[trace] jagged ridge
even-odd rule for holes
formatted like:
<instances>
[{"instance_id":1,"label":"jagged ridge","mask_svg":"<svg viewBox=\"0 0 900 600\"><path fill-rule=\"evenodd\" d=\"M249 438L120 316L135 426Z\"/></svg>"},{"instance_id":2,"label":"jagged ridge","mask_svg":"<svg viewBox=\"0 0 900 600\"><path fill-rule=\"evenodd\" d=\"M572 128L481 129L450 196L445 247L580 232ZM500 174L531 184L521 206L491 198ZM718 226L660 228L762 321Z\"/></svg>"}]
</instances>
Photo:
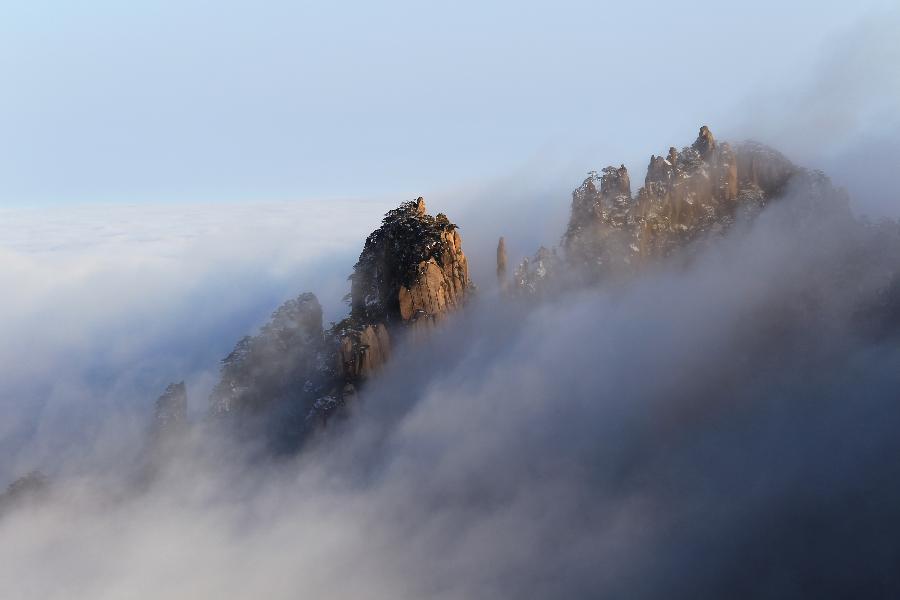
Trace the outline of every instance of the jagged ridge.
<instances>
[{"instance_id":1,"label":"jagged ridge","mask_svg":"<svg viewBox=\"0 0 900 600\"><path fill-rule=\"evenodd\" d=\"M679 151L671 146L666 156L651 155L643 185L633 197L629 175L625 166L604 168L600 174L593 170L573 193L569 224L561 242L565 263L584 279L595 281L607 276L630 272L642 263L667 256L704 236L724 233L742 216L752 217L791 186L817 188L820 200L842 205L848 211L846 196L834 188L823 174L799 168L777 151L756 142L744 142L733 149L730 144L717 142L707 126L702 126L694 143ZM541 248L533 259L524 261L515 272L515 290L529 294L539 293L564 261L554 251Z\"/></svg>"}]
</instances>

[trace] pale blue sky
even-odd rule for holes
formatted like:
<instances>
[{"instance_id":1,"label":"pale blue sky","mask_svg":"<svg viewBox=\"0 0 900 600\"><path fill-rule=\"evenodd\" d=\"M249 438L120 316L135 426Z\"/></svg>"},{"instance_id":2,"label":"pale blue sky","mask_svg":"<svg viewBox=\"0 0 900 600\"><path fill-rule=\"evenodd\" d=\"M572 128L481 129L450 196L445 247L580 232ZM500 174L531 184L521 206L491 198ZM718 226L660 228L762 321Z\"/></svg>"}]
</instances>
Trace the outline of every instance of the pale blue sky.
<instances>
[{"instance_id":1,"label":"pale blue sky","mask_svg":"<svg viewBox=\"0 0 900 600\"><path fill-rule=\"evenodd\" d=\"M844 29L892 2L755 1L751 2L402 2L380 3L180 0L173 2L0 0L0 203L268 200L381 195L407 196L510 172L540 156L553 155L578 173L602 163L634 159L676 143L687 143L700 123L736 128L732 113L760 90L778 89L806 76L830 41Z\"/></svg>"}]
</instances>

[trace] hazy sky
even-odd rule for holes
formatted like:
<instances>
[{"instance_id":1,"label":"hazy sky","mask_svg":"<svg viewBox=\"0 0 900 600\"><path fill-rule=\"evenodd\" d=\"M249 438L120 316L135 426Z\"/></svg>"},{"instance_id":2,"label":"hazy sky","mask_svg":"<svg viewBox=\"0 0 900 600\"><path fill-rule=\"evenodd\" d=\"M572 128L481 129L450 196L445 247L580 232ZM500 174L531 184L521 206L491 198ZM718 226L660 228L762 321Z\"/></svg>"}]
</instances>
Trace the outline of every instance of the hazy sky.
<instances>
[{"instance_id":1,"label":"hazy sky","mask_svg":"<svg viewBox=\"0 0 900 600\"><path fill-rule=\"evenodd\" d=\"M0 204L90 201L203 201L389 195L404 198L462 182L503 175L543 156L562 160L574 174L613 161L645 160L650 151L689 142L697 125L708 122L715 131L734 126L734 112L759 91L776 90L806 76L837 33L892 2L757 1L753 2L517 2L392 3L202 1L150 2L6 0L0 8Z\"/></svg>"}]
</instances>

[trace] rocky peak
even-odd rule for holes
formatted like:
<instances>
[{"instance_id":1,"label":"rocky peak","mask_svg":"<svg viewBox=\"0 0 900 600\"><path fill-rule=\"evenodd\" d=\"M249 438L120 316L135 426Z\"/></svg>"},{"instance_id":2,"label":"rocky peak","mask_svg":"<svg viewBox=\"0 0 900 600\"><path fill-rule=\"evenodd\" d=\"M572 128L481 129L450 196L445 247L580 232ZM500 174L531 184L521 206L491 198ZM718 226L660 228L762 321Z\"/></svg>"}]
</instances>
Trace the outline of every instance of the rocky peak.
<instances>
[{"instance_id":1,"label":"rocky peak","mask_svg":"<svg viewBox=\"0 0 900 600\"><path fill-rule=\"evenodd\" d=\"M645 187L649 187L652 183L659 183L666 185L672 180L675 172L675 166L677 163L677 153L674 154L670 153L669 157L665 158L661 156L651 155L645 178Z\"/></svg>"},{"instance_id":2,"label":"rocky peak","mask_svg":"<svg viewBox=\"0 0 900 600\"><path fill-rule=\"evenodd\" d=\"M323 363L326 347L322 319L322 308L314 294L305 293L286 302L273 313L269 322L254 336L246 336L237 343L234 349L222 362L221 378L211 397L212 410L216 413L243 412L260 412L280 399L289 398L296 399L314 393L321 387L325 369Z\"/></svg>"},{"instance_id":3,"label":"rocky peak","mask_svg":"<svg viewBox=\"0 0 900 600\"><path fill-rule=\"evenodd\" d=\"M368 236L351 278L351 316L337 327L335 335L340 339L339 367L347 382L355 383L370 376L389 358L394 338L400 330L412 326L417 329L430 326L462 305L470 288L467 263L458 229L443 213L428 215L424 199L420 197L387 213L378 229Z\"/></svg>"},{"instance_id":4,"label":"rocky peak","mask_svg":"<svg viewBox=\"0 0 900 600\"><path fill-rule=\"evenodd\" d=\"M631 194L631 188L629 175L625 166L621 165L619 168L611 167L606 167L601 178L601 186L600 190L601 196L612 198L619 196L627 196L630 200Z\"/></svg>"},{"instance_id":5,"label":"rocky peak","mask_svg":"<svg viewBox=\"0 0 900 600\"><path fill-rule=\"evenodd\" d=\"M676 147L670 147L667 159L671 165L677 164L678 155Z\"/></svg>"},{"instance_id":6,"label":"rocky peak","mask_svg":"<svg viewBox=\"0 0 900 600\"><path fill-rule=\"evenodd\" d=\"M665 156L651 155L643 185L632 198L628 174L624 167L607 166L599 177L595 171L573 192L570 221L562 240L565 259L575 270L592 278L632 269L641 262L670 254L675 249L704 234L724 231L733 223L739 212L758 211L769 201L783 193L790 181L803 171L777 152L760 144L748 141L736 147L717 141L708 126L703 125L694 143L679 150L671 146ZM519 270L525 274L534 268L530 264Z\"/></svg>"},{"instance_id":7,"label":"rocky peak","mask_svg":"<svg viewBox=\"0 0 900 600\"><path fill-rule=\"evenodd\" d=\"M357 387L384 365L403 329L428 327L462 304L471 287L458 229L444 214L428 215L424 199L420 197L386 213L380 227L368 236L350 279L350 316L324 330L321 305L312 293L304 293L280 306L256 336L245 336L222 362L221 377L210 398L212 414L251 417L237 420L263 422L280 446L290 448L301 442L310 428L321 425L357 395ZM168 423L181 421L185 403L184 384L171 385L157 403L157 421Z\"/></svg>"},{"instance_id":8,"label":"rocky peak","mask_svg":"<svg viewBox=\"0 0 900 600\"><path fill-rule=\"evenodd\" d=\"M708 127L704 125L700 128L697 140L692 144L692 148L698 152L701 158L708 159L714 151L716 147L716 141Z\"/></svg>"},{"instance_id":9,"label":"rocky peak","mask_svg":"<svg viewBox=\"0 0 900 600\"><path fill-rule=\"evenodd\" d=\"M614 256L603 248L628 242L619 233L622 226L626 223L633 201L631 194L630 177L624 165L619 167L607 166L599 177L595 171L589 172L588 177L572 194L572 205L570 222L563 239L563 245L572 261L586 264L599 262L604 264ZM530 268L523 268L521 272L528 272ZM539 261L542 265L547 261ZM538 280L545 278L541 275ZM599 192L597 185L599 180Z\"/></svg>"},{"instance_id":10,"label":"rocky peak","mask_svg":"<svg viewBox=\"0 0 900 600\"><path fill-rule=\"evenodd\" d=\"M353 319L363 323L383 322L390 325L400 324L421 319L437 320L461 304L469 286L468 268L457 226L441 213L435 216L427 214L424 200L420 197L387 213L380 227L367 238L362 252L351 276L351 309Z\"/></svg>"}]
</instances>

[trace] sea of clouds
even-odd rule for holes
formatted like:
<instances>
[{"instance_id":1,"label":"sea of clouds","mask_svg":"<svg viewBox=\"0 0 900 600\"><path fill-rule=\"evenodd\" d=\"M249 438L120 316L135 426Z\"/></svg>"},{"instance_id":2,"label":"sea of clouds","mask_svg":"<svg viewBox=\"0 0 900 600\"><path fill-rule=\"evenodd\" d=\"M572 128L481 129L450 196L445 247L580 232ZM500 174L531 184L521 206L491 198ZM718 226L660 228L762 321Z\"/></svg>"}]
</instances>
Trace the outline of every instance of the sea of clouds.
<instances>
[{"instance_id":1,"label":"sea of clouds","mask_svg":"<svg viewBox=\"0 0 900 600\"><path fill-rule=\"evenodd\" d=\"M331 598L616 597L822 596L850 590L875 598L897 589L897 512L900 505L896 391L900 385L896 308L879 304L900 263L900 229L856 226L844 215L810 214L790 198L726 238L620 286L575 291L535 306L502 300L488 289L431 339L402 348L344 420L329 428L296 458L261 459L200 425L149 479L121 454L142 449L140 424L126 412L104 412L112 396L143 402L114 377L116 395L84 373L74 395L57 392L104 424L90 439L72 440L73 422L42 422L37 439L60 435L69 443L40 463L52 476L49 498L9 513L0 523L0 575L14 598L153 598L326 596ZM169 365L187 378L193 395L209 377L221 348L205 360L182 358L189 351L173 349ZM132 382L129 349L108 353ZM192 309L202 313L220 297L218 290ZM278 271L293 282L301 266L289 265ZM269 308L246 312L244 329ZM223 311L219 323L243 313ZM270 274L273 290L287 283ZM191 318L170 320L177 331ZM190 347L207 344L201 334ZM73 340L90 340L90 329Z\"/></svg>"},{"instance_id":2,"label":"sea of clouds","mask_svg":"<svg viewBox=\"0 0 900 600\"><path fill-rule=\"evenodd\" d=\"M148 479L142 470L153 401L169 381L186 380L193 421L201 423L220 360L240 337L254 331L281 302L304 291L317 292L329 321L344 316L348 275L365 238L387 209L420 193L393 199L233 205L149 204L0 209L0 486L36 468L50 478L49 497L0 517L0 575L4 598L265 598L830 597L895 597L900 559L900 437L897 277L900 249L896 224L865 226L824 215L802 220L790 198L728 237L620 286L572 291L534 307L502 301L492 284L496 238L506 236L512 262L558 240L568 214L569 166L545 170L537 162L510 176L426 194L430 212L444 211L459 224L479 293L469 308L426 342L401 349L345 420L328 429L297 457L264 460L201 425ZM855 212L896 218L900 204L886 158L896 146L896 72L889 18L856 27L795 90L763 90L752 119L732 125L736 137L761 137L849 188ZM668 139L658 149L624 149L625 158L665 152ZM812 103L807 120L787 118ZM686 143L700 124L685 124Z\"/></svg>"}]
</instances>

